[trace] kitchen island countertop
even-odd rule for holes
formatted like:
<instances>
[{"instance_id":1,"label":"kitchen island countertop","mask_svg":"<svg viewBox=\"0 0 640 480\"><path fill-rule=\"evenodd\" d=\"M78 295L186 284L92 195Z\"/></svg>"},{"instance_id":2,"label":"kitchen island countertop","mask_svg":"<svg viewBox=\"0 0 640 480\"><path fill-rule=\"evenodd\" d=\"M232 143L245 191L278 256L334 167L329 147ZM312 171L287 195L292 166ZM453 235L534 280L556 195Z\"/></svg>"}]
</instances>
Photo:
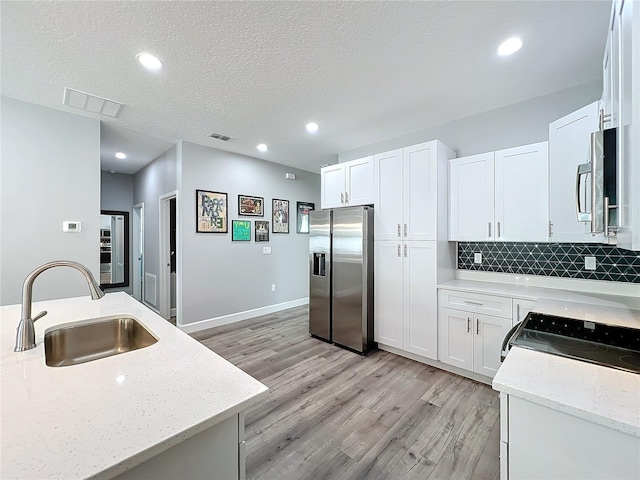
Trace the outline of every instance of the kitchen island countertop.
<instances>
[{"instance_id":1,"label":"kitchen island countertop","mask_svg":"<svg viewBox=\"0 0 640 480\"><path fill-rule=\"evenodd\" d=\"M111 478L157 455L190 437L209 428L257 403L268 392L268 388L184 333L125 293L109 293L100 301L92 301L89 296L33 303L33 313L46 309L49 314L36 322L36 348L22 353L14 353L15 332L20 316L20 305L0 307L2 391L0 420L2 428L0 477L16 479L51 478ZM62 367L46 367L43 339L46 330L64 323L119 314L133 316L158 338L157 343L141 349L77 365Z\"/></svg>"}]
</instances>

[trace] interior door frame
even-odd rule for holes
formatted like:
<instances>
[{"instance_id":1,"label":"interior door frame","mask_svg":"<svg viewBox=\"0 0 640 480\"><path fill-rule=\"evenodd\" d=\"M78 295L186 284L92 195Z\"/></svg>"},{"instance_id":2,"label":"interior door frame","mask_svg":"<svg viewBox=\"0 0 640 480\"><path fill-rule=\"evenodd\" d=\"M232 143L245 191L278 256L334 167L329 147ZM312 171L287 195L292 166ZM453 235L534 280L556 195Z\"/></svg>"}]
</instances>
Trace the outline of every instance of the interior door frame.
<instances>
[{"instance_id":1,"label":"interior door frame","mask_svg":"<svg viewBox=\"0 0 640 480\"><path fill-rule=\"evenodd\" d=\"M170 232L170 200L175 198L176 204L176 225L180 225L179 214L180 210L179 205L178 189L159 196L159 263L158 267L159 279L159 292L158 306L160 315L167 320L171 319L170 304L170 242L169 238ZM180 248L180 243L179 228L176 228L176 255ZM178 289L179 281L179 269L176 272L176 290ZM179 315L178 301L175 316Z\"/></svg>"},{"instance_id":2,"label":"interior door frame","mask_svg":"<svg viewBox=\"0 0 640 480\"><path fill-rule=\"evenodd\" d=\"M133 205L133 240L132 244L133 250L132 254L133 266L132 293L135 299L140 302L143 302L144 282L144 202Z\"/></svg>"}]
</instances>

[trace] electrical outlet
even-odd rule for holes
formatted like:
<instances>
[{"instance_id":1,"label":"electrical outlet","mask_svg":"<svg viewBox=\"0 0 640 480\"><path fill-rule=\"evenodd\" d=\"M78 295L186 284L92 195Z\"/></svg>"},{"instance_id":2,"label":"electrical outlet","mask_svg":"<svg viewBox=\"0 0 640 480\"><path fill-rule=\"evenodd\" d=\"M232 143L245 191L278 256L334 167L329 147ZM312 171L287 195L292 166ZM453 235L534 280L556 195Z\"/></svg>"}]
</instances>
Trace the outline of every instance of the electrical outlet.
<instances>
[{"instance_id":1,"label":"electrical outlet","mask_svg":"<svg viewBox=\"0 0 640 480\"><path fill-rule=\"evenodd\" d=\"M264 254L262 255L271 255L272 252L271 247L263 247L262 253Z\"/></svg>"},{"instance_id":2,"label":"electrical outlet","mask_svg":"<svg viewBox=\"0 0 640 480\"><path fill-rule=\"evenodd\" d=\"M276 291L276 284L272 284L271 287L271 291L274 292Z\"/></svg>"},{"instance_id":3,"label":"electrical outlet","mask_svg":"<svg viewBox=\"0 0 640 480\"><path fill-rule=\"evenodd\" d=\"M474 264L482 264L482 253L474 253Z\"/></svg>"},{"instance_id":4,"label":"electrical outlet","mask_svg":"<svg viewBox=\"0 0 640 480\"><path fill-rule=\"evenodd\" d=\"M596 257L592 256L585 256L584 259L585 265L585 269L588 270L596 270Z\"/></svg>"}]
</instances>

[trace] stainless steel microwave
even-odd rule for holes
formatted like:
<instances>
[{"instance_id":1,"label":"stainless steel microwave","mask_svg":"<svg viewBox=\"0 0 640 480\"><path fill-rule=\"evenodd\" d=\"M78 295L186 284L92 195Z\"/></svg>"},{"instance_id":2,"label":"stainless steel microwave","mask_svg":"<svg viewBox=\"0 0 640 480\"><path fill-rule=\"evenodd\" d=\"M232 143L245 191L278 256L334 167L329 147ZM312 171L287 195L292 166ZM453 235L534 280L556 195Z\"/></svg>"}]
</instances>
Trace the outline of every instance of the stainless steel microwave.
<instances>
[{"instance_id":1,"label":"stainless steel microwave","mask_svg":"<svg viewBox=\"0 0 640 480\"><path fill-rule=\"evenodd\" d=\"M617 192L617 128L612 128L591 133L590 162L578 166L576 176L576 204L577 218L579 222L589 222L591 226L591 233L597 234L602 233L606 236L613 235L618 225Z\"/></svg>"}]
</instances>

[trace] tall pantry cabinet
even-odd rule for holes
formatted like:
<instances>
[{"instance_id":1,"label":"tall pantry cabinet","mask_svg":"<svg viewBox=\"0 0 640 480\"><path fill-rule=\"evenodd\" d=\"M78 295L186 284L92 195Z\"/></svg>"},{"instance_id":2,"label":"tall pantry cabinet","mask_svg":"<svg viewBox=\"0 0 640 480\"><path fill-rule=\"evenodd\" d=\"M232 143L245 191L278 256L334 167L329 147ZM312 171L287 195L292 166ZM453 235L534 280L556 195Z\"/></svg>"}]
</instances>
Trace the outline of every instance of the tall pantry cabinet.
<instances>
[{"instance_id":1,"label":"tall pantry cabinet","mask_svg":"<svg viewBox=\"0 0 640 480\"><path fill-rule=\"evenodd\" d=\"M390 347L432 359L437 360L437 284L453 278L455 257L454 246L447 241L447 210L448 160L455 157L455 153L438 140L374 155L375 253L375 317L374 338L383 347Z\"/></svg>"}]
</instances>

